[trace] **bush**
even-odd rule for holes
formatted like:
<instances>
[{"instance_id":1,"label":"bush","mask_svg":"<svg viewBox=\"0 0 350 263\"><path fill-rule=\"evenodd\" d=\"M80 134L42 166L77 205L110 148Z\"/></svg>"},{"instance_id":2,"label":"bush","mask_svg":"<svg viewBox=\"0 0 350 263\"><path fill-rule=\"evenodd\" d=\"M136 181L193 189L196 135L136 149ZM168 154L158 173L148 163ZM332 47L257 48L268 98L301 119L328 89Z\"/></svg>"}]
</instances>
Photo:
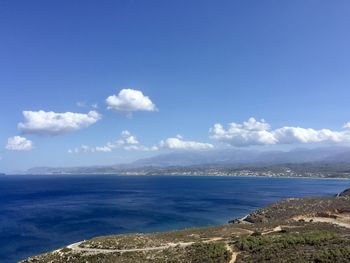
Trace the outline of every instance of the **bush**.
<instances>
[{"instance_id":1,"label":"bush","mask_svg":"<svg viewBox=\"0 0 350 263\"><path fill-rule=\"evenodd\" d=\"M237 246L242 250L253 250L258 249L262 246L273 245L281 248L285 248L296 245L300 244L307 245L315 245L327 240L333 239L337 236L335 234L327 232L315 231L316 232L299 234L295 233L287 233L283 235L264 236L254 235L252 234L251 236L243 238L238 241Z\"/></svg>"},{"instance_id":2,"label":"bush","mask_svg":"<svg viewBox=\"0 0 350 263\"><path fill-rule=\"evenodd\" d=\"M236 245L242 251L241 256L237 259L237 263L256 262L312 262L321 263L350 262L350 239L346 237L343 237L331 232L321 231L311 231L313 232L301 233L289 233L261 236L251 236L239 239Z\"/></svg>"},{"instance_id":3,"label":"bush","mask_svg":"<svg viewBox=\"0 0 350 263\"><path fill-rule=\"evenodd\" d=\"M67 247L65 247L60 250L60 251L64 253L72 251L73 250Z\"/></svg>"},{"instance_id":4,"label":"bush","mask_svg":"<svg viewBox=\"0 0 350 263\"><path fill-rule=\"evenodd\" d=\"M229 262L230 258L231 260L232 253L226 249L225 245L226 244L221 242L217 243L204 243L200 242L194 244L187 248L187 253L186 257L190 263L224 263Z\"/></svg>"},{"instance_id":5,"label":"bush","mask_svg":"<svg viewBox=\"0 0 350 263\"><path fill-rule=\"evenodd\" d=\"M263 234L260 232L256 231L252 233L251 236L260 236Z\"/></svg>"}]
</instances>

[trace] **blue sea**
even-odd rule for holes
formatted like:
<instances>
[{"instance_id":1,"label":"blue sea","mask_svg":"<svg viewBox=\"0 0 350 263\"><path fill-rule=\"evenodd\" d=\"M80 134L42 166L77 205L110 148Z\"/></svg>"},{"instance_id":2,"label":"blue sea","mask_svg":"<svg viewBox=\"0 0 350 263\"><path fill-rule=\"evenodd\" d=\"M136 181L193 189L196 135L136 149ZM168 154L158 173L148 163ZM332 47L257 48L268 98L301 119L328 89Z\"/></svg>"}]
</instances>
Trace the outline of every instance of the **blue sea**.
<instances>
[{"instance_id":1,"label":"blue sea","mask_svg":"<svg viewBox=\"0 0 350 263\"><path fill-rule=\"evenodd\" d=\"M342 180L244 177L213 177L201 176L195 177L173 176L108 176L104 175L94 176L0 176L0 262L4 263L15 262L26 257L58 248L71 243L96 236L103 235L136 232L162 231L220 224L225 223L231 219L243 216L256 209L267 205L282 198L327 195L333 195L350 186L350 181Z\"/></svg>"}]
</instances>

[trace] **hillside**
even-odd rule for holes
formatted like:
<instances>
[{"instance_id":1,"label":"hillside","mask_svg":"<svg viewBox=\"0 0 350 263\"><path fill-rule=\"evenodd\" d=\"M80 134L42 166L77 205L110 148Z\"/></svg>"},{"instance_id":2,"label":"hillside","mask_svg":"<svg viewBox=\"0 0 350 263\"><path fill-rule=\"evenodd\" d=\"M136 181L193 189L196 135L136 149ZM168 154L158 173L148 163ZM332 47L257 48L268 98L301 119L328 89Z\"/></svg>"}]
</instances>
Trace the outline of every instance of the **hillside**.
<instances>
[{"instance_id":1,"label":"hillside","mask_svg":"<svg viewBox=\"0 0 350 263\"><path fill-rule=\"evenodd\" d=\"M328 148L306 149L296 149L289 151L266 151L262 152L251 150L243 150L231 149L193 152L178 152L159 155L126 164L99 166L57 167L36 167L29 169L23 173L30 174L46 175L69 174L102 174L125 175L199 175L220 176L224 175L231 176L248 176L303 177L338 178L350 178L350 149L346 147L326 147Z\"/></svg>"}]
</instances>

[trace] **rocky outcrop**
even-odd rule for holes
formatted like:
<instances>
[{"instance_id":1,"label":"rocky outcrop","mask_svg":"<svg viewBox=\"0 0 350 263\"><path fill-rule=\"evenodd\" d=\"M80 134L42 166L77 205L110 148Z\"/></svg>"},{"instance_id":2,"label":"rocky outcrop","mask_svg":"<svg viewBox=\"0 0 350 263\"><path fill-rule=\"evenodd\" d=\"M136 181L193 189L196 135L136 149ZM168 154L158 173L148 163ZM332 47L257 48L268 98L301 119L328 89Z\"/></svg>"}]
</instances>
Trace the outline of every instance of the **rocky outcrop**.
<instances>
[{"instance_id":1,"label":"rocky outcrop","mask_svg":"<svg viewBox=\"0 0 350 263\"><path fill-rule=\"evenodd\" d=\"M347 189L341 192L336 195L338 197L346 196L350 196L350 188L347 188Z\"/></svg>"}]
</instances>

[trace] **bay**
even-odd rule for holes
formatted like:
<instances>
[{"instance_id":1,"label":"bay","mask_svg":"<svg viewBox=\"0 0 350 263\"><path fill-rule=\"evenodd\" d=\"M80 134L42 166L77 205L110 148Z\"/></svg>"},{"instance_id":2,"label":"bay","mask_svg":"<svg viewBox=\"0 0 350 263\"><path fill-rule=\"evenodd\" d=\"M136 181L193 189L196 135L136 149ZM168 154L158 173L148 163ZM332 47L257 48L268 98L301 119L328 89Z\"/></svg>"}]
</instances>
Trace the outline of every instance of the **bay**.
<instances>
[{"instance_id":1,"label":"bay","mask_svg":"<svg viewBox=\"0 0 350 263\"><path fill-rule=\"evenodd\" d=\"M153 232L222 224L233 218L241 217L256 209L267 205L283 198L328 195L333 195L350 186L350 181L333 179L277 178L257 177L165 176L132 176L82 175L32 176L26 175L18 176L0 176L0 262L6 263L15 262L26 257L55 249L71 243L101 235L141 232Z\"/></svg>"}]
</instances>

